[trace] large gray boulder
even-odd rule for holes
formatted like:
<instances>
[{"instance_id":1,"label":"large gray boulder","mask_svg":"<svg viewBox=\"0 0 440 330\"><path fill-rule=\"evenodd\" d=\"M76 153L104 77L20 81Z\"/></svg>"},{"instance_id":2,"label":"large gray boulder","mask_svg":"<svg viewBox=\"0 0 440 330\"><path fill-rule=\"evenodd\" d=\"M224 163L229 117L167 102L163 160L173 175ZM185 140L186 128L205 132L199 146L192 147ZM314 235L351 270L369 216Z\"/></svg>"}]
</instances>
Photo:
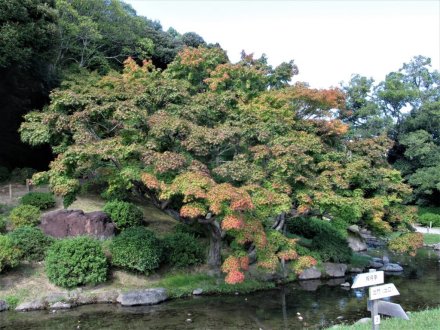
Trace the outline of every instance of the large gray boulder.
<instances>
[{"instance_id":1,"label":"large gray boulder","mask_svg":"<svg viewBox=\"0 0 440 330\"><path fill-rule=\"evenodd\" d=\"M351 232L349 232L347 237L347 241L349 246L354 252L358 252L367 250L368 247L366 242L365 241L359 234L355 234Z\"/></svg>"},{"instance_id":2,"label":"large gray boulder","mask_svg":"<svg viewBox=\"0 0 440 330\"><path fill-rule=\"evenodd\" d=\"M117 298L117 302L124 306L145 305L150 305L157 304L168 299L168 296L165 288L154 288L152 289L147 289L128 292L120 294Z\"/></svg>"},{"instance_id":3,"label":"large gray boulder","mask_svg":"<svg viewBox=\"0 0 440 330\"><path fill-rule=\"evenodd\" d=\"M100 211L85 213L81 210L57 210L44 214L42 217L40 227L45 234L58 238L61 238L71 236L81 236L86 235L101 239L107 238L114 235L115 226L106 213Z\"/></svg>"},{"instance_id":4,"label":"large gray boulder","mask_svg":"<svg viewBox=\"0 0 440 330\"><path fill-rule=\"evenodd\" d=\"M8 306L6 302L2 300L0 300L0 312L4 311L8 309Z\"/></svg>"},{"instance_id":5,"label":"large gray boulder","mask_svg":"<svg viewBox=\"0 0 440 330\"><path fill-rule=\"evenodd\" d=\"M311 267L311 268L306 269L298 276L299 280L306 280L317 279L321 278L321 271L319 270L315 267Z\"/></svg>"},{"instance_id":6,"label":"large gray boulder","mask_svg":"<svg viewBox=\"0 0 440 330\"><path fill-rule=\"evenodd\" d=\"M344 277L347 270L347 266L346 264L338 263L325 263L323 264L325 273L328 277Z\"/></svg>"}]
</instances>

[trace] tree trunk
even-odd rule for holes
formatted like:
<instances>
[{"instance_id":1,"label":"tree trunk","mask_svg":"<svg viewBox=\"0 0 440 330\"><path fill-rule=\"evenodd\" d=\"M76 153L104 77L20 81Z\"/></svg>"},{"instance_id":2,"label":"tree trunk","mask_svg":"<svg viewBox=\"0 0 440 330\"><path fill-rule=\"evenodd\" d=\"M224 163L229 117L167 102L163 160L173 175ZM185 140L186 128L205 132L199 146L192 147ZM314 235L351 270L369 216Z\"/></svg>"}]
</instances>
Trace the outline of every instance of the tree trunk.
<instances>
[{"instance_id":1,"label":"tree trunk","mask_svg":"<svg viewBox=\"0 0 440 330\"><path fill-rule=\"evenodd\" d=\"M221 243L222 239L221 234L221 230L218 225L212 223L207 225L209 233L210 244L209 247L208 258L207 262L210 267L215 268L219 268L221 264Z\"/></svg>"}]
</instances>

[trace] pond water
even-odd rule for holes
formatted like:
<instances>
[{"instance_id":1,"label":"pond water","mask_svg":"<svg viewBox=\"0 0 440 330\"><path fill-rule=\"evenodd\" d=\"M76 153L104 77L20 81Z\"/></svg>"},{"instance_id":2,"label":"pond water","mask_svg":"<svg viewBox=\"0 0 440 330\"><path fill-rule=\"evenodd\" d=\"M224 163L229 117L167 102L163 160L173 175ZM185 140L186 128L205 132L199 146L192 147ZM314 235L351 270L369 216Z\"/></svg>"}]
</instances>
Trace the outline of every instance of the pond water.
<instances>
[{"instance_id":1,"label":"pond water","mask_svg":"<svg viewBox=\"0 0 440 330\"><path fill-rule=\"evenodd\" d=\"M229 296L196 297L174 300L158 305L127 308L116 305L91 305L54 313L47 311L29 312L25 313L9 312L0 313L0 329L120 329L216 329L319 329L342 323L352 323L360 318L369 316L367 309L367 290L343 288L339 285L347 279L351 284L352 276L346 278L326 281L307 281L291 284L272 290ZM399 261L404 267L404 273L396 275L386 274L385 283L394 283L401 294L388 300L401 304L406 311L415 311L440 306L440 253L422 248L415 257L389 255L392 261Z\"/></svg>"}]
</instances>

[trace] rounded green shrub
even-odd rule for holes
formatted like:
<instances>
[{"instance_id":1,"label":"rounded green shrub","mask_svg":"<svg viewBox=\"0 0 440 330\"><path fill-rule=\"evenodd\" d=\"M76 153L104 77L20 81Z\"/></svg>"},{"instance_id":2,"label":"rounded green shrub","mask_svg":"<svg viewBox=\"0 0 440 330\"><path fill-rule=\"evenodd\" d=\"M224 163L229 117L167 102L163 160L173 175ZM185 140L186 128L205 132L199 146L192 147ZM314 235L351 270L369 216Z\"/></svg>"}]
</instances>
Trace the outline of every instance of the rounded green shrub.
<instances>
[{"instance_id":1,"label":"rounded green shrub","mask_svg":"<svg viewBox=\"0 0 440 330\"><path fill-rule=\"evenodd\" d=\"M175 232L177 233L170 234L165 237L163 241L163 254L165 262L169 264L174 267L178 268L191 266L200 264L204 262L205 256L205 251L204 247L200 242L195 236L188 233L180 232Z\"/></svg>"},{"instance_id":2,"label":"rounded green shrub","mask_svg":"<svg viewBox=\"0 0 440 330\"><path fill-rule=\"evenodd\" d=\"M2 233L6 233L7 229L7 218L3 216L0 215L0 234Z\"/></svg>"},{"instance_id":3,"label":"rounded green shrub","mask_svg":"<svg viewBox=\"0 0 440 330\"><path fill-rule=\"evenodd\" d=\"M55 199L53 195L54 194L42 192L31 192L21 197L20 203L23 205L31 205L36 207L42 210L48 209L55 206Z\"/></svg>"},{"instance_id":4,"label":"rounded green shrub","mask_svg":"<svg viewBox=\"0 0 440 330\"><path fill-rule=\"evenodd\" d=\"M289 232L306 238L311 240L310 249L318 253L322 261L344 262L348 262L352 256L352 252L345 237L340 232L340 231L333 227L329 222L315 218L303 218L300 217L296 218L288 219L287 226Z\"/></svg>"},{"instance_id":5,"label":"rounded green shrub","mask_svg":"<svg viewBox=\"0 0 440 330\"><path fill-rule=\"evenodd\" d=\"M14 228L25 226L34 226L38 225L40 221L41 211L37 207L30 205L19 205L10 212L9 217L11 221Z\"/></svg>"},{"instance_id":6,"label":"rounded green shrub","mask_svg":"<svg viewBox=\"0 0 440 330\"><path fill-rule=\"evenodd\" d=\"M18 265L20 260L21 255L21 251L15 246L11 238L7 235L0 235L0 273L5 269L14 267Z\"/></svg>"},{"instance_id":7,"label":"rounded green shrub","mask_svg":"<svg viewBox=\"0 0 440 330\"><path fill-rule=\"evenodd\" d=\"M440 227L440 214L430 213L425 213L419 216L419 222L424 225L426 226L430 226L431 223L432 225L432 227Z\"/></svg>"},{"instance_id":8,"label":"rounded green shrub","mask_svg":"<svg viewBox=\"0 0 440 330\"><path fill-rule=\"evenodd\" d=\"M134 271L141 272L147 274L158 267L161 259L162 250L160 242L156 237L154 233L143 227L132 227L125 230L119 235L114 238L110 246L110 251L113 265L119 267Z\"/></svg>"},{"instance_id":9,"label":"rounded green shrub","mask_svg":"<svg viewBox=\"0 0 440 330\"><path fill-rule=\"evenodd\" d=\"M39 228L33 227L20 227L15 230L9 234L14 244L22 253L22 259L28 261L40 261L44 259L46 251L54 241L54 239L50 237L45 235Z\"/></svg>"},{"instance_id":10,"label":"rounded green shrub","mask_svg":"<svg viewBox=\"0 0 440 330\"><path fill-rule=\"evenodd\" d=\"M45 261L46 265L46 273L50 281L55 284L62 287L71 288L80 285L101 283L107 280L108 267L106 258L101 247L100 242L91 238L90 237L79 237L71 238L57 241L48 249Z\"/></svg>"},{"instance_id":11,"label":"rounded green shrub","mask_svg":"<svg viewBox=\"0 0 440 330\"><path fill-rule=\"evenodd\" d=\"M117 229L122 230L126 228L136 226L141 224L143 219L143 214L141 210L133 204L131 203L118 200L112 200L114 201L107 202L104 206L103 211L108 214L115 224Z\"/></svg>"}]
</instances>

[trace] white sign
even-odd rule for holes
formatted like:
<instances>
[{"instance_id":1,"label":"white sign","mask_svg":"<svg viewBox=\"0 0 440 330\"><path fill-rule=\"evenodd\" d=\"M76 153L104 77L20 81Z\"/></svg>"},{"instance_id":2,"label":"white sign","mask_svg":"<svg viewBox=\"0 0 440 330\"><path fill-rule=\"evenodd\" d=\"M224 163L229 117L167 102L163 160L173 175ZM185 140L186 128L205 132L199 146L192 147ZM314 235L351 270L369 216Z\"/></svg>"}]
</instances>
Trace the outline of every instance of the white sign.
<instances>
[{"instance_id":1,"label":"white sign","mask_svg":"<svg viewBox=\"0 0 440 330\"><path fill-rule=\"evenodd\" d=\"M373 322L374 320L374 325L379 325L380 323L380 315L375 315L374 318Z\"/></svg>"},{"instance_id":2,"label":"white sign","mask_svg":"<svg viewBox=\"0 0 440 330\"><path fill-rule=\"evenodd\" d=\"M375 285L384 283L384 272L382 271L377 271L373 272L365 273L358 274L355 278L352 286L350 287L353 289L358 288Z\"/></svg>"},{"instance_id":3,"label":"white sign","mask_svg":"<svg viewBox=\"0 0 440 330\"><path fill-rule=\"evenodd\" d=\"M383 298L388 297L399 295L399 293L397 289L394 284L390 283L384 285L372 287L369 288L369 299L371 300L375 300Z\"/></svg>"}]
</instances>

